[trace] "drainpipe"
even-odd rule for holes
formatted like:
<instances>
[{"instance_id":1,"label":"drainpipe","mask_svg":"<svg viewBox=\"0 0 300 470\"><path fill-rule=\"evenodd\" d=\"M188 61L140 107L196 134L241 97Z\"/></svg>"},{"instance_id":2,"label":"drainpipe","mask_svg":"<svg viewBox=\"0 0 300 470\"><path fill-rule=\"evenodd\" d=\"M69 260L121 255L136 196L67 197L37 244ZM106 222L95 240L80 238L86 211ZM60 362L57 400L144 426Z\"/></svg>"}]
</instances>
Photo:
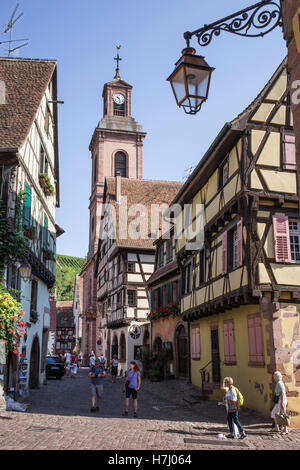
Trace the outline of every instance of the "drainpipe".
<instances>
[{"instance_id":1,"label":"drainpipe","mask_svg":"<svg viewBox=\"0 0 300 470\"><path fill-rule=\"evenodd\" d=\"M189 383L192 383L191 378L191 364L190 343L190 322L188 319L188 371Z\"/></svg>"}]
</instances>

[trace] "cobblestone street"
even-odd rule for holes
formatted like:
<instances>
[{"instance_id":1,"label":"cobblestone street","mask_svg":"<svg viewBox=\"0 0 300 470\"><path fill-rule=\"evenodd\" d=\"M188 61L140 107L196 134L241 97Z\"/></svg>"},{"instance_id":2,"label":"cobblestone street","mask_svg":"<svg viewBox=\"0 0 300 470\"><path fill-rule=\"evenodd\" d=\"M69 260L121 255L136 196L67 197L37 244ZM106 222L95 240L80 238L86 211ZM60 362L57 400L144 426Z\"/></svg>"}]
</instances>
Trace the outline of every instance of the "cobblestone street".
<instances>
[{"instance_id":1,"label":"cobblestone street","mask_svg":"<svg viewBox=\"0 0 300 470\"><path fill-rule=\"evenodd\" d=\"M215 402L206 402L192 404L185 401L186 392L190 391L190 385L183 382L172 381L163 383L151 383L144 380L139 397L139 409L138 418L134 420L131 408L128 418L122 418L124 395L122 391L123 379L118 379L117 383L112 384L109 376L105 382L105 394L100 411L91 415L90 408L90 390L88 377L88 369L81 369L75 380L65 376L61 381L51 380L40 389L32 391L28 400L29 408L27 413L1 412L0 449L71 450L75 449L112 450L188 450L223 449L300 449L300 430L292 429L289 436L270 435L270 421L263 416L243 408L240 414L241 420L248 434L248 439L242 441L218 440L217 433L227 433L225 412L222 407L217 407Z\"/></svg>"}]
</instances>

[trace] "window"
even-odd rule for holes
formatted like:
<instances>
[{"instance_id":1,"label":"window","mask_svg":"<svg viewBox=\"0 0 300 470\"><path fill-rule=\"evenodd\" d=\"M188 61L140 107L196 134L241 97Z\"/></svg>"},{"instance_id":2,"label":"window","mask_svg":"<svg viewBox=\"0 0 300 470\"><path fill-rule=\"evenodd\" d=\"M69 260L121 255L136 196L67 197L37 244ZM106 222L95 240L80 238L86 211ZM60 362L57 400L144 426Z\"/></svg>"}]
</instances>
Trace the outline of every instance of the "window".
<instances>
[{"instance_id":1,"label":"window","mask_svg":"<svg viewBox=\"0 0 300 470\"><path fill-rule=\"evenodd\" d=\"M25 191L24 210L24 226L30 226L31 224L31 208L32 194L31 189L26 183L25 185Z\"/></svg>"},{"instance_id":2,"label":"window","mask_svg":"<svg viewBox=\"0 0 300 470\"><path fill-rule=\"evenodd\" d=\"M117 306L121 306L122 300L122 294L120 291L117 295Z\"/></svg>"},{"instance_id":3,"label":"window","mask_svg":"<svg viewBox=\"0 0 300 470\"><path fill-rule=\"evenodd\" d=\"M168 239L166 243L166 263L168 263L172 261L173 257L173 248L172 239Z\"/></svg>"},{"instance_id":4,"label":"window","mask_svg":"<svg viewBox=\"0 0 300 470\"><path fill-rule=\"evenodd\" d=\"M132 290L128 290L127 293L128 302L128 306L136 306L136 291Z\"/></svg>"},{"instance_id":5,"label":"window","mask_svg":"<svg viewBox=\"0 0 300 470\"><path fill-rule=\"evenodd\" d=\"M173 300L173 293L172 284L170 281L166 286L166 305L168 306Z\"/></svg>"},{"instance_id":6,"label":"window","mask_svg":"<svg viewBox=\"0 0 300 470\"><path fill-rule=\"evenodd\" d=\"M200 251L199 260L199 285L202 285L204 282L205 284L206 274L206 264L205 249L203 249Z\"/></svg>"},{"instance_id":7,"label":"window","mask_svg":"<svg viewBox=\"0 0 300 470\"><path fill-rule=\"evenodd\" d=\"M125 153L123 152L117 152L115 156L115 176L127 177L127 158Z\"/></svg>"},{"instance_id":8,"label":"window","mask_svg":"<svg viewBox=\"0 0 300 470\"><path fill-rule=\"evenodd\" d=\"M289 220L290 243L291 249L291 259L294 261L300 261L300 221L298 220Z\"/></svg>"},{"instance_id":9,"label":"window","mask_svg":"<svg viewBox=\"0 0 300 470\"><path fill-rule=\"evenodd\" d=\"M296 170L296 151L295 140L295 136L288 135L284 135L283 138L283 165L284 169L295 170Z\"/></svg>"},{"instance_id":10,"label":"window","mask_svg":"<svg viewBox=\"0 0 300 470\"><path fill-rule=\"evenodd\" d=\"M243 265L243 222L244 221L240 220L235 227L228 231L223 234L222 243L222 273L225 274Z\"/></svg>"},{"instance_id":11,"label":"window","mask_svg":"<svg viewBox=\"0 0 300 470\"><path fill-rule=\"evenodd\" d=\"M200 326L198 325L194 326L192 326L192 359L195 360L200 360L201 356L201 352L200 333Z\"/></svg>"},{"instance_id":12,"label":"window","mask_svg":"<svg viewBox=\"0 0 300 470\"><path fill-rule=\"evenodd\" d=\"M182 275L182 294L185 295L191 292L191 284L192 266L192 262L191 262L183 268Z\"/></svg>"},{"instance_id":13,"label":"window","mask_svg":"<svg viewBox=\"0 0 300 470\"><path fill-rule=\"evenodd\" d=\"M121 104L119 104L114 101L114 114L115 116L119 116L124 117L125 115L125 96L124 98L124 102Z\"/></svg>"},{"instance_id":14,"label":"window","mask_svg":"<svg viewBox=\"0 0 300 470\"><path fill-rule=\"evenodd\" d=\"M33 279L31 285L31 292L30 311L30 318L33 319L34 317L34 312L37 312L37 307L38 289L38 283L37 281Z\"/></svg>"},{"instance_id":15,"label":"window","mask_svg":"<svg viewBox=\"0 0 300 470\"><path fill-rule=\"evenodd\" d=\"M219 173L218 190L219 190L224 187L224 186L227 182L229 177L229 162L227 157L224 162L221 165L219 169Z\"/></svg>"},{"instance_id":16,"label":"window","mask_svg":"<svg viewBox=\"0 0 300 470\"><path fill-rule=\"evenodd\" d=\"M249 351L249 360L253 365L258 364L260 365L264 363L263 340L263 334L262 329L261 318L260 314L248 315L248 329Z\"/></svg>"},{"instance_id":17,"label":"window","mask_svg":"<svg viewBox=\"0 0 300 470\"><path fill-rule=\"evenodd\" d=\"M61 344L62 343L58 342L56 344L56 349L61 349Z\"/></svg>"},{"instance_id":18,"label":"window","mask_svg":"<svg viewBox=\"0 0 300 470\"><path fill-rule=\"evenodd\" d=\"M43 174L48 174L48 161L46 155L45 150L42 144L40 146L40 173Z\"/></svg>"},{"instance_id":19,"label":"window","mask_svg":"<svg viewBox=\"0 0 300 470\"><path fill-rule=\"evenodd\" d=\"M135 271L135 263L131 262L128 262L127 265L127 272L130 273L134 273Z\"/></svg>"},{"instance_id":20,"label":"window","mask_svg":"<svg viewBox=\"0 0 300 470\"><path fill-rule=\"evenodd\" d=\"M234 328L234 324L233 320L227 320L229 321L224 321L223 325L224 347L224 360L225 364L236 364L236 354L235 341Z\"/></svg>"}]
</instances>

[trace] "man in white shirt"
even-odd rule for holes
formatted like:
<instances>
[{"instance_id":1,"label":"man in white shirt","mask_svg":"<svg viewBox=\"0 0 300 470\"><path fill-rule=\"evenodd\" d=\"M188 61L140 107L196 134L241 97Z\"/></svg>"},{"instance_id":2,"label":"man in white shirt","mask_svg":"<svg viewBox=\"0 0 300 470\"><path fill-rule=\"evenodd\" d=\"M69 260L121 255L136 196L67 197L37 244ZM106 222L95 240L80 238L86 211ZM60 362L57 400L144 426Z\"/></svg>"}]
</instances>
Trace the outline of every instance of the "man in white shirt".
<instances>
[{"instance_id":1,"label":"man in white shirt","mask_svg":"<svg viewBox=\"0 0 300 470\"><path fill-rule=\"evenodd\" d=\"M68 351L67 354L66 352L64 356L65 360L66 374L68 377L70 372L71 355Z\"/></svg>"}]
</instances>

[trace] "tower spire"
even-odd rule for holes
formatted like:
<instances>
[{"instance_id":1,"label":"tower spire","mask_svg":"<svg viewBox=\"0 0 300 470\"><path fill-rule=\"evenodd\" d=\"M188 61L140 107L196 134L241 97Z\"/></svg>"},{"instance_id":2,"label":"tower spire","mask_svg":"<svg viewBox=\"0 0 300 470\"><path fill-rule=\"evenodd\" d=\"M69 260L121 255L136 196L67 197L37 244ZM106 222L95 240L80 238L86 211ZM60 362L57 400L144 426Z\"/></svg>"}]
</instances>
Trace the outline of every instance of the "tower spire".
<instances>
[{"instance_id":1,"label":"tower spire","mask_svg":"<svg viewBox=\"0 0 300 470\"><path fill-rule=\"evenodd\" d=\"M114 80L118 80L121 79L119 66L119 62L123 60L122 59L121 57L120 59L119 52L122 46L121 45L117 45L119 46L116 46L117 50L117 57L113 59L117 61L116 76L115 74Z\"/></svg>"}]
</instances>

